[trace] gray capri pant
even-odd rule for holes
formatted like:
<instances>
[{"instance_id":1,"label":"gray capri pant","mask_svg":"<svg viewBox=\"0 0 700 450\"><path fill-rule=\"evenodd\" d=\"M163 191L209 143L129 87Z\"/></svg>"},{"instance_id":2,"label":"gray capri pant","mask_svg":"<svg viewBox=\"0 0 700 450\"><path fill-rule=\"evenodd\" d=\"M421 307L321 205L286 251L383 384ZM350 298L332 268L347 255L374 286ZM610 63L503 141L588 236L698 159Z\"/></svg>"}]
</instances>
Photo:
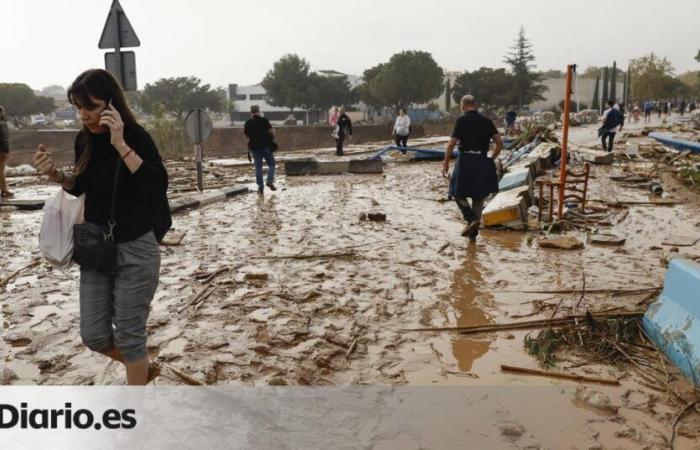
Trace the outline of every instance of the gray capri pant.
<instances>
[{"instance_id":1,"label":"gray capri pant","mask_svg":"<svg viewBox=\"0 0 700 450\"><path fill-rule=\"evenodd\" d=\"M100 352L109 351L116 347L123 355L126 362L134 362L147 356L147 332L146 325L150 309L150 304L158 286L160 265L160 250L153 232L149 232L136 239L125 243L117 244L117 270L113 272L99 272L81 269L80 284L80 327L81 337L85 345L92 350Z\"/></svg>"}]
</instances>

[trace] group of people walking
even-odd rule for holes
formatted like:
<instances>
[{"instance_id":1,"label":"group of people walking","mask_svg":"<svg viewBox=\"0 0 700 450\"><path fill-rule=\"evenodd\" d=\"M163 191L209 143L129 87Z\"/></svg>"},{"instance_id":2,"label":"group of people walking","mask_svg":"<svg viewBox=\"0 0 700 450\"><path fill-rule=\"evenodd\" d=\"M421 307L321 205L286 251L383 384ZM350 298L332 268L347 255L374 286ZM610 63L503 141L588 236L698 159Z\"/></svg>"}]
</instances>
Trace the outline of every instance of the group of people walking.
<instances>
[{"instance_id":1,"label":"group of people walking","mask_svg":"<svg viewBox=\"0 0 700 450\"><path fill-rule=\"evenodd\" d=\"M650 123L652 115L655 111L658 118L662 118L663 114L663 120L667 120L670 114L674 111L678 112L682 117L686 113L691 113L698 108L698 101L694 100L688 101L684 98L679 101L663 100L648 100L630 103L630 109L632 112L634 122L638 122L641 113L643 110L645 123Z\"/></svg>"}]
</instances>

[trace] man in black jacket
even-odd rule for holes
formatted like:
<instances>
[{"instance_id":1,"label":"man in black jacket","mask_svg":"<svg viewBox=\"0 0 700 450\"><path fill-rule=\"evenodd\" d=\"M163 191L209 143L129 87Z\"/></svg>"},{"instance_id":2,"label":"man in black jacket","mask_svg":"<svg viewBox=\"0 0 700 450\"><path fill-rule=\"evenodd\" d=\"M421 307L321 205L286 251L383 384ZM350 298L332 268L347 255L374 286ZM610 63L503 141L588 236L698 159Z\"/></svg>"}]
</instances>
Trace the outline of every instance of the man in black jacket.
<instances>
[{"instance_id":1,"label":"man in black jacket","mask_svg":"<svg viewBox=\"0 0 700 450\"><path fill-rule=\"evenodd\" d=\"M260 109L258 105L254 105L250 107L252 118L245 122L244 129L244 134L249 138L248 148L253 157L254 161L256 180L258 187L258 193L262 195L264 190L263 179L263 169L262 164L264 158L268 165L267 183L266 184L271 190L275 191L274 179L276 163L274 156L273 150L275 131L268 120L260 115Z\"/></svg>"},{"instance_id":2,"label":"man in black jacket","mask_svg":"<svg viewBox=\"0 0 700 450\"><path fill-rule=\"evenodd\" d=\"M350 119L345 112L344 108L342 106L339 110L340 115L339 115L337 124L334 132L334 136L336 139L336 156L343 156L343 144L344 140L347 135L352 136L352 124Z\"/></svg>"}]
</instances>

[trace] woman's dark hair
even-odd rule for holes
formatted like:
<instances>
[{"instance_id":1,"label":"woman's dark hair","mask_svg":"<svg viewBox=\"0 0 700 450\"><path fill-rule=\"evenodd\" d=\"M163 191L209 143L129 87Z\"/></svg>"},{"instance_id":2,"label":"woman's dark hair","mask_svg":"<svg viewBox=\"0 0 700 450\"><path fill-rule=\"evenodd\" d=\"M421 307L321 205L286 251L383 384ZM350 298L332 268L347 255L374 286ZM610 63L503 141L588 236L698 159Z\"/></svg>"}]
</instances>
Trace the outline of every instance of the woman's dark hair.
<instances>
[{"instance_id":1,"label":"woman's dark hair","mask_svg":"<svg viewBox=\"0 0 700 450\"><path fill-rule=\"evenodd\" d=\"M126 101L122 88L112 74L102 69L90 69L80 74L70 86L67 92L67 96L70 103L78 107L92 108L96 106L91 97L110 103L119 113L126 129L138 124ZM92 154L92 145L93 135L83 126L83 133L85 148L74 169L74 176L86 169Z\"/></svg>"}]
</instances>

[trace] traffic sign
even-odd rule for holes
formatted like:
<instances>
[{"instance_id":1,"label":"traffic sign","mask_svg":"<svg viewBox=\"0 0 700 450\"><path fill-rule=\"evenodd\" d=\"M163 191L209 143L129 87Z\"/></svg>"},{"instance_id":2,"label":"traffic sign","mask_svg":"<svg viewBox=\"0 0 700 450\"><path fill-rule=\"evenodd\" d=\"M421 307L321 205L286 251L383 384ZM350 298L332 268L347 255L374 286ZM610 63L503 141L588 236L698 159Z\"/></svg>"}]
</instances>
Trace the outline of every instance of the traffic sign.
<instances>
[{"instance_id":1,"label":"traffic sign","mask_svg":"<svg viewBox=\"0 0 700 450\"><path fill-rule=\"evenodd\" d=\"M122 85L122 88L127 91L133 91L137 90L136 65L134 52L128 51L130 52L120 52L121 60L121 70L124 75L122 76L119 72L117 61L117 56L116 52L111 52L105 53L105 64L106 70L112 74Z\"/></svg>"},{"instance_id":2,"label":"traffic sign","mask_svg":"<svg viewBox=\"0 0 700 450\"><path fill-rule=\"evenodd\" d=\"M103 49L126 47L140 47L140 42L134 30L124 12L118 0L113 0L108 17L105 24L98 46L98 48Z\"/></svg>"},{"instance_id":3,"label":"traffic sign","mask_svg":"<svg viewBox=\"0 0 700 450\"><path fill-rule=\"evenodd\" d=\"M213 124L209 115L202 108L195 108L197 109L190 110L187 115L185 121L185 130L187 135L192 142L196 144L200 144L208 138L212 132Z\"/></svg>"}]
</instances>

